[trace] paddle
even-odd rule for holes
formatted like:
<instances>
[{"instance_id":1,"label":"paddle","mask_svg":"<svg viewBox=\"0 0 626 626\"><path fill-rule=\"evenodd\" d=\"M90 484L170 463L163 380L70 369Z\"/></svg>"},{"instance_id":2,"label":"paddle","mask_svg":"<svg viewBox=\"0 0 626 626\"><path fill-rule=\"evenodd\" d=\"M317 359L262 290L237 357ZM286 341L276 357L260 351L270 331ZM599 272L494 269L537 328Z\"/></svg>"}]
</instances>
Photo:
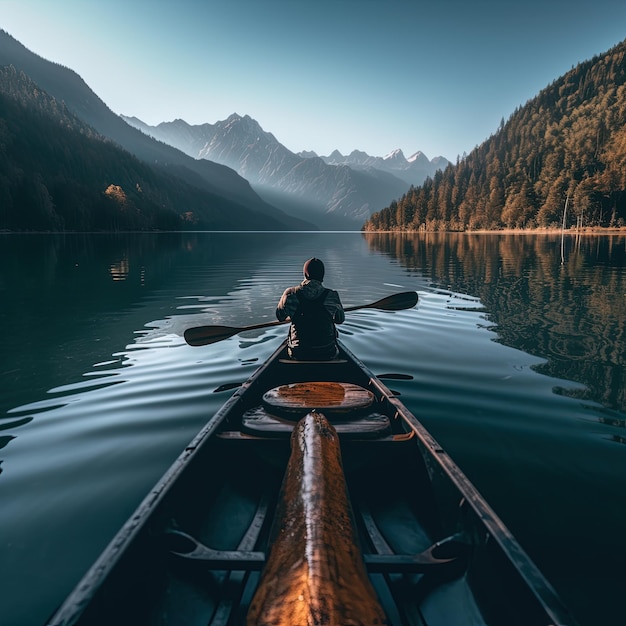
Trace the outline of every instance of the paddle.
<instances>
[{"instance_id":1,"label":"paddle","mask_svg":"<svg viewBox=\"0 0 626 626\"><path fill-rule=\"evenodd\" d=\"M202 326L189 328L185 330L184 335L185 341L192 346L202 346L214 343L233 336L241 332L271 327L288 323L287 321L274 321L243 327L215 326ZM388 311L396 311L411 308L418 302L418 294L415 292L403 292L389 296L370 304L348 307L344 308L346 312L369 308Z\"/></svg>"}]
</instances>

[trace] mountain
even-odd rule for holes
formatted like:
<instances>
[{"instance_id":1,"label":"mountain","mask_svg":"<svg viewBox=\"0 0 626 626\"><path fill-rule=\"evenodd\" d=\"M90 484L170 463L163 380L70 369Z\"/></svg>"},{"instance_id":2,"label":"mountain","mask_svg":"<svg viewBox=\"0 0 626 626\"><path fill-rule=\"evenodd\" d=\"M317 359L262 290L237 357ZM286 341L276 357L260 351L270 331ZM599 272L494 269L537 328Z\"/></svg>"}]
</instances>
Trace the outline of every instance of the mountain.
<instances>
[{"instance_id":1,"label":"mountain","mask_svg":"<svg viewBox=\"0 0 626 626\"><path fill-rule=\"evenodd\" d=\"M103 136L112 140L142 161L178 177L197 188L242 206L248 211L257 212L270 218L273 224L280 223L285 228L310 228L311 225L290 216L264 201L256 194L247 181L230 168L204 159L200 160L191 158L179 150L155 140L129 125L106 106L74 71L37 56L4 31L0 29L0 66L12 65L16 70L24 72L32 81L56 100L65 104L68 110Z\"/></svg>"},{"instance_id":2,"label":"mountain","mask_svg":"<svg viewBox=\"0 0 626 626\"><path fill-rule=\"evenodd\" d=\"M507 122L503 122L494 134L457 163L410 191L370 218L363 228L370 230L445 230L560 228L564 222L567 227L626 227L626 40L605 53L580 64L542 90L537 96L515 110Z\"/></svg>"},{"instance_id":3,"label":"mountain","mask_svg":"<svg viewBox=\"0 0 626 626\"><path fill-rule=\"evenodd\" d=\"M62 103L51 97L22 72L11 66L0 67L0 231L103 231L204 229L209 230L240 230L243 223L247 228L261 230L284 230L282 223L236 202L189 184L177 176L144 163L84 123Z\"/></svg>"},{"instance_id":4,"label":"mountain","mask_svg":"<svg viewBox=\"0 0 626 626\"><path fill-rule=\"evenodd\" d=\"M364 152L355 150L346 157L336 150L329 155L320 157L326 163L332 165L345 165L355 169L374 169L389 173L403 180L409 185L419 186L429 177L433 177L437 170L444 170L450 162L443 157L439 156L429 160L420 150L406 159L402 151L398 149L383 157L373 157ZM304 158L311 158L317 156L314 152L300 152L300 156Z\"/></svg>"},{"instance_id":5,"label":"mountain","mask_svg":"<svg viewBox=\"0 0 626 626\"><path fill-rule=\"evenodd\" d=\"M274 135L265 131L252 117L233 114L225 120L213 124L189 125L181 119L151 127L134 117L122 117L125 121L158 140L173 146L195 158L208 159L231 167L248 180L256 191L274 205L292 211L297 207L298 214L324 228L356 229L376 210L384 206L390 199L407 190L410 184L388 171L366 166L355 169L346 164L330 164L315 156L308 158L291 152L276 139Z\"/></svg>"}]
</instances>

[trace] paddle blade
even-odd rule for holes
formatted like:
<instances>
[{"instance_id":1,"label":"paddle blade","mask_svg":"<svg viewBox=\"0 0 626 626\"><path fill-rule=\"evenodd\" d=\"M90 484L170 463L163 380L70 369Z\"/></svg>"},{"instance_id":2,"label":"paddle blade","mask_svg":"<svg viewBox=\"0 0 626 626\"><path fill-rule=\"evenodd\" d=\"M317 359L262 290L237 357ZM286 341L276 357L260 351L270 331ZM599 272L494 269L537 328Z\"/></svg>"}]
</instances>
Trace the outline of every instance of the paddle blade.
<instances>
[{"instance_id":1,"label":"paddle blade","mask_svg":"<svg viewBox=\"0 0 626 626\"><path fill-rule=\"evenodd\" d=\"M372 308L389 311L395 311L409 309L416 305L418 301L418 293L413 291L391 295L371 304L346 308L345 310L348 311L356 310L366 308Z\"/></svg>"},{"instance_id":2,"label":"paddle blade","mask_svg":"<svg viewBox=\"0 0 626 626\"><path fill-rule=\"evenodd\" d=\"M189 328L184 331L184 340L191 346L202 346L211 344L233 336L242 330L241 328L222 326L200 326L198 327Z\"/></svg>"},{"instance_id":3,"label":"paddle blade","mask_svg":"<svg viewBox=\"0 0 626 626\"><path fill-rule=\"evenodd\" d=\"M376 308L391 311L408 309L414 307L418 301L418 296L417 292L412 291L410 292L405 292L396 294L382 300Z\"/></svg>"}]
</instances>

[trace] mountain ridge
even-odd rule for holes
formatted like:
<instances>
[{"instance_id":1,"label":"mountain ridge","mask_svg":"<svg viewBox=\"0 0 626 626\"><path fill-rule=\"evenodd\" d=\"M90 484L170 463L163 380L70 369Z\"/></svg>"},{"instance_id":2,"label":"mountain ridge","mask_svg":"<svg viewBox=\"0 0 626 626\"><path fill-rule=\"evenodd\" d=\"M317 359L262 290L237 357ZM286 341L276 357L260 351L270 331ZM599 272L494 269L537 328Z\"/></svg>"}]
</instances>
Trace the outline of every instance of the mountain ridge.
<instances>
[{"instance_id":1,"label":"mountain ridge","mask_svg":"<svg viewBox=\"0 0 626 626\"><path fill-rule=\"evenodd\" d=\"M123 119L143 132L173 146L195 158L208 159L230 166L250 182L257 193L285 210L293 209L295 202L306 218L314 221L322 227L359 228L372 212L409 187L408 177L419 170L405 159L402 167L393 167L366 155L366 161L378 163L378 168L365 163L336 162L312 153L293 153L280 143L272 133L264 130L259 123L248 115L234 113L225 119L212 124L191 125L180 119L151 126L135 117L122 115Z\"/></svg>"},{"instance_id":2,"label":"mountain ridge","mask_svg":"<svg viewBox=\"0 0 626 626\"><path fill-rule=\"evenodd\" d=\"M372 156L365 152L354 149L349 155L342 155L340 151L334 150L329 156L320 156L327 164L344 165L358 169L367 169L371 168L387 172L402 179L409 185L418 185L423 183L426 179L435 175L436 171L445 169L450 162L442 156L435 157L431 160L421 151L417 151L407 158L401 149L396 149L384 156ZM307 159L318 155L312 150L298 153Z\"/></svg>"},{"instance_id":3,"label":"mountain ridge","mask_svg":"<svg viewBox=\"0 0 626 626\"><path fill-rule=\"evenodd\" d=\"M29 50L5 31L0 28L0 66L11 65L25 73L38 86L60 102L64 102L68 109L100 134L112 140L142 161L163 168L194 186L234 202L284 223L286 227L295 228L312 227L312 225L287 214L266 202L253 190L248 182L231 168L205 160L196 160L168 145L154 140L128 124L119 116L113 113L75 71L47 60Z\"/></svg>"},{"instance_id":4,"label":"mountain ridge","mask_svg":"<svg viewBox=\"0 0 626 626\"><path fill-rule=\"evenodd\" d=\"M159 167L146 164L86 124L62 102L53 98L23 72L10 65L0 67L0 231L74 232L148 230L240 230L242 222L257 230L286 230L280 222L226 198L192 185Z\"/></svg>"}]
</instances>

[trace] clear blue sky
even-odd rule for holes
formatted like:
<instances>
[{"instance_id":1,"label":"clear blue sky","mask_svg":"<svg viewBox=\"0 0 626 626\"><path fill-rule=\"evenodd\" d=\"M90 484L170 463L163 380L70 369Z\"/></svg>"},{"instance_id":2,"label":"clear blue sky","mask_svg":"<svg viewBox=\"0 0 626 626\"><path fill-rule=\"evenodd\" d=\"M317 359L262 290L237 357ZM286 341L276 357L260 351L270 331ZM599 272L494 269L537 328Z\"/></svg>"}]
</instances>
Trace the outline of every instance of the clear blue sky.
<instances>
[{"instance_id":1,"label":"clear blue sky","mask_svg":"<svg viewBox=\"0 0 626 626\"><path fill-rule=\"evenodd\" d=\"M74 69L115 113L136 116L150 124L181 118L191 124L214 123L233 113L250 115L291 151L310 150L326 155L336 148L346 155L355 148L380 157L399 147L407 157L420 149L429 158L441 155L451 160L481 143L519 106L578 63L606 51L626 37L626 2L622 0L517 0L257 0L0 0L0 26L36 54Z\"/></svg>"}]
</instances>

